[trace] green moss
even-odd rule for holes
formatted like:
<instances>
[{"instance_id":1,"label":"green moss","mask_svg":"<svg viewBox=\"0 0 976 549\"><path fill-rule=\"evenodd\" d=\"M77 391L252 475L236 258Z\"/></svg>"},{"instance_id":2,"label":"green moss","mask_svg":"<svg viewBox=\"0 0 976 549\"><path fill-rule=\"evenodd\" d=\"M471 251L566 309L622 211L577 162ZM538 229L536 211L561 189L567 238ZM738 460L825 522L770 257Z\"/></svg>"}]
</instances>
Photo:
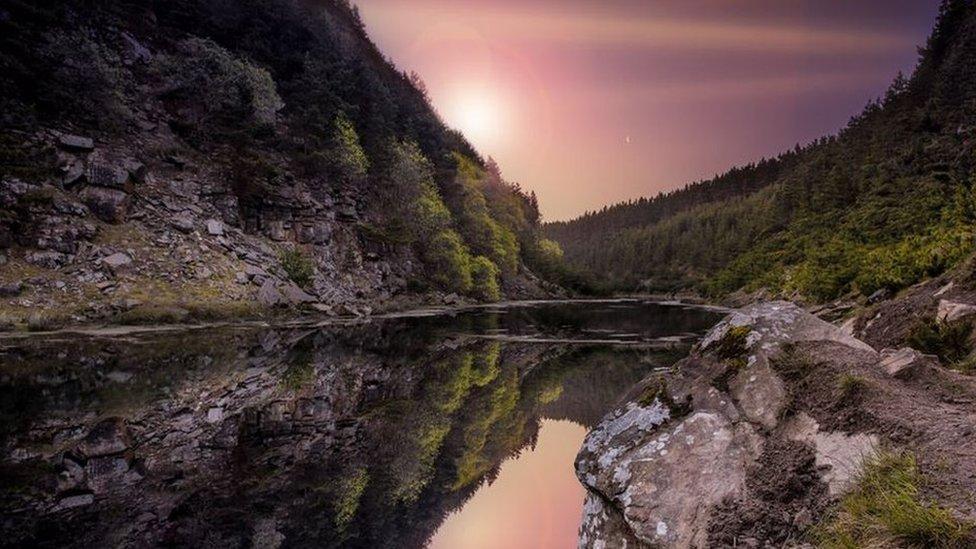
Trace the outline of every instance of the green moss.
<instances>
[{"instance_id":1,"label":"green moss","mask_svg":"<svg viewBox=\"0 0 976 549\"><path fill-rule=\"evenodd\" d=\"M668 389L666 381L663 377L652 383L645 388L638 400L638 404L643 407L650 407L657 401L669 409L671 419L678 419L686 416L691 412L692 406L692 398L690 394L685 397L685 399L679 402L674 400Z\"/></svg>"},{"instance_id":2,"label":"green moss","mask_svg":"<svg viewBox=\"0 0 976 549\"><path fill-rule=\"evenodd\" d=\"M820 547L828 549L851 549L867 547L885 547L952 548L968 546L966 542L970 527L959 522L948 509L923 501L919 493L923 480L918 470L915 457L909 453L882 452L866 461L863 470L856 480L853 490L842 499L834 513L823 525L814 530L813 537Z\"/></svg>"},{"instance_id":3,"label":"green moss","mask_svg":"<svg viewBox=\"0 0 976 549\"><path fill-rule=\"evenodd\" d=\"M730 326L722 337L709 348L715 352L717 357L723 360L743 359L748 352L748 337L752 329L748 326Z\"/></svg>"}]
</instances>

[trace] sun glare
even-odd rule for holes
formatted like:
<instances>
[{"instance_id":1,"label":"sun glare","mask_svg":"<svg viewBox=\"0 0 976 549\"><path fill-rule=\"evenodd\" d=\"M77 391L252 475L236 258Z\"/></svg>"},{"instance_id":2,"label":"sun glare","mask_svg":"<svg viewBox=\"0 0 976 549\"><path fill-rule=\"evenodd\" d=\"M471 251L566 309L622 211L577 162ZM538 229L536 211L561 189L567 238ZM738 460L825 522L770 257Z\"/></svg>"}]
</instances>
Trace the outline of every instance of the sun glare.
<instances>
[{"instance_id":1,"label":"sun glare","mask_svg":"<svg viewBox=\"0 0 976 549\"><path fill-rule=\"evenodd\" d=\"M457 94L448 114L449 122L472 140L475 145L489 149L498 145L501 138L504 118L504 110L500 100L488 91L476 90L468 90Z\"/></svg>"}]
</instances>

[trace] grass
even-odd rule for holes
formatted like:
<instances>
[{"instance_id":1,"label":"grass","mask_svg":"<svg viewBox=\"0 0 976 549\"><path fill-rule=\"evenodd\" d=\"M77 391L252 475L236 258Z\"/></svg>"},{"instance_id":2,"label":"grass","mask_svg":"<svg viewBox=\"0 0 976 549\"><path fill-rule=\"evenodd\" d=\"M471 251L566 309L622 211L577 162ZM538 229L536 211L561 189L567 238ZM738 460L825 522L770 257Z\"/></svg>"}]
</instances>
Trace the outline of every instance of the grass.
<instances>
[{"instance_id":1,"label":"grass","mask_svg":"<svg viewBox=\"0 0 976 549\"><path fill-rule=\"evenodd\" d=\"M922 320L914 327L908 338L909 345L925 353L937 355L945 365L950 366L965 359L972 349L969 340L973 327L972 322L959 322L951 323L940 319L934 320Z\"/></svg>"},{"instance_id":2,"label":"grass","mask_svg":"<svg viewBox=\"0 0 976 549\"><path fill-rule=\"evenodd\" d=\"M837 384L839 394L842 399L847 399L854 398L864 393L868 386L868 382L863 377L848 373L845 373L839 377Z\"/></svg>"},{"instance_id":3,"label":"grass","mask_svg":"<svg viewBox=\"0 0 976 549\"><path fill-rule=\"evenodd\" d=\"M896 547L919 548L953 548L966 546L969 527L959 522L948 509L923 501L920 496L922 480L914 455L906 452L898 453L884 451L868 459L853 488L840 502L833 516L814 530L813 537L818 546L827 549L881 548Z\"/></svg>"}]
</instances>

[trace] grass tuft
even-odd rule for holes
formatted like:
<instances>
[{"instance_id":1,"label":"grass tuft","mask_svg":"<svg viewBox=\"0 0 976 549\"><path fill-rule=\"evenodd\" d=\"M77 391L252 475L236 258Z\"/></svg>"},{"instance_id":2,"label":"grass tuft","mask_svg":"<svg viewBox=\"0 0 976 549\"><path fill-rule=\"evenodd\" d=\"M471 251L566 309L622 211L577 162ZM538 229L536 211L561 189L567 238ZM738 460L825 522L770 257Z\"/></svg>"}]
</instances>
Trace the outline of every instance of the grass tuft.
<instances>
[{"instance_id":1,"label":"grass tuft","mask_svg":"<svg viewBox=\"0 0 976 549\"><path fill-rule=\"evenodd\" d=\"M837 383L840 396L843 399L848 399L856 397L864 393L868 386L867 380L860 376L853 374L847 373L840 376Z\"/></svg>"},{"instance_id":2,"label":"grass tuft","mask_svg":"<svg viewBox=\"0 0 976 549\"><path fill-rule=\"evenodd\" d=\"M815 529L813 535L819 547L828 549L883 548L892 547L933 548L950 548L963 547L968 539L969 527L957 521L949 510L923 501L920 497L921 478L914 455L910 453L881 452L866 461L852 491L841 500L835 514L823 525Z\"/></svg>"}]
</instances>

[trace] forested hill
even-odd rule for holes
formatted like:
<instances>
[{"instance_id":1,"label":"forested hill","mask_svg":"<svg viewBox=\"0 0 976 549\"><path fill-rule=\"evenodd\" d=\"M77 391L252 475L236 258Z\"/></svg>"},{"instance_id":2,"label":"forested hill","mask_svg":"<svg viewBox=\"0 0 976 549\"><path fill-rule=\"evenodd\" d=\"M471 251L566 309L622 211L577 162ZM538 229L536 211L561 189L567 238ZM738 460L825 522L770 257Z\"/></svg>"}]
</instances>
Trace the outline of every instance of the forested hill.
<instances>
[{"instance_id":1,"label":"forested hill","mask_svg":"<svg viewBox=\"0 0 976 549\"><path fill-rule=\"evenodd\" d=\"M356 9L345 0L159 0L147 1L69 0L54 3L0 0L0 284L9 284L13 317L42 302L71 316L98 316L108 311L97 302L164 300L185 310L196 302L281 304L368 305L400 295L439 292L481 300L541 294L530 265L542 271L559 259L551 245L540 242L536 199L510 183L459 134L446 126L431 106L420 77L399 71L371 42ZM33 276L35 284L18 283Z\"/></svg>"},{"instance_id":2,"label":"forested hill","mask_svg":"<svg viewBox=\"0 0 976 549\"><path fill-rule=\"evenodd\" d=\"M853 291L868 295L880 289L896 290L948 268L973 252L973 230L976 219L973 168L976 151L976 12L970 0L945 0L934 31L920 52L920 61L910 79L899 75L878 100L873 102L840 133L782 155L658 197L616 205L571 221L547 224L545 232L560 243L570 264L600 275L615 289L660 291L697 290L714 295L763 287L822 301Z\"/></svg>"}]
</instances>

